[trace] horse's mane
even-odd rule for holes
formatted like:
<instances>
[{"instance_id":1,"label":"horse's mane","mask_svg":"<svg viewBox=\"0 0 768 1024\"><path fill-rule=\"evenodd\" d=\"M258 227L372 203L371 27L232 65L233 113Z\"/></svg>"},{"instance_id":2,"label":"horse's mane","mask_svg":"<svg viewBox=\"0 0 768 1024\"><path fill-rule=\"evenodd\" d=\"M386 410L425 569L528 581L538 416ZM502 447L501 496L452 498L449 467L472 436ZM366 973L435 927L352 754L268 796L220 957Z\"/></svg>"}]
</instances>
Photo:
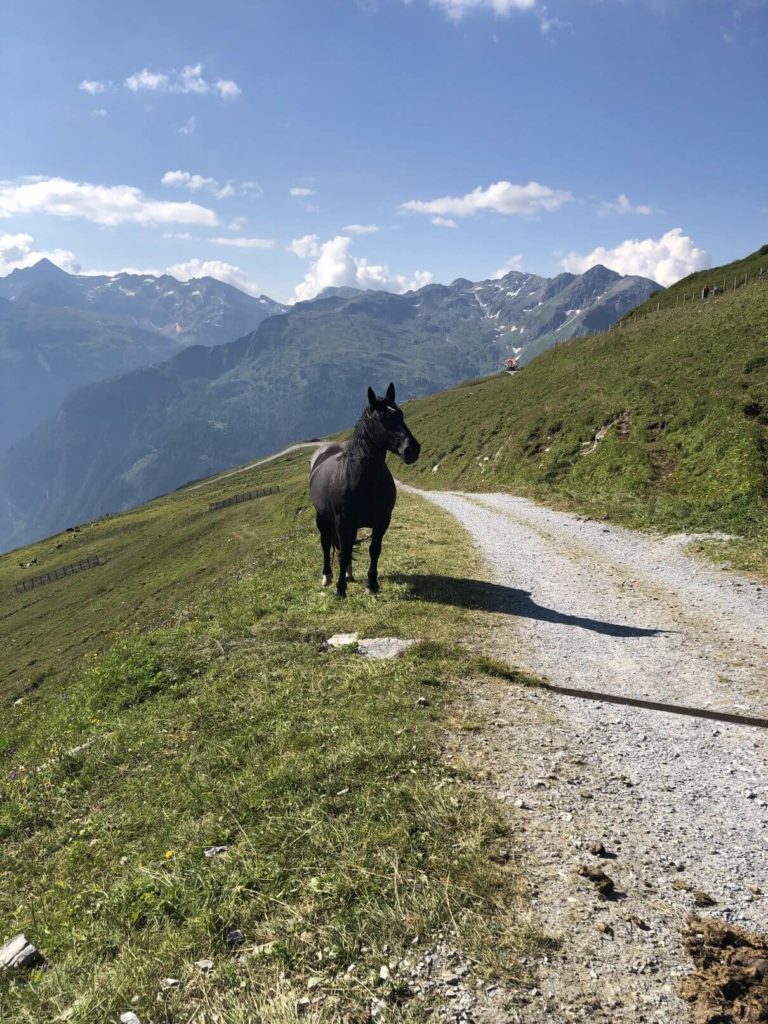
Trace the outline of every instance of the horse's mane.
<instances>
[{"instance_id":1,"label":"horse's mane","mask_svg":"<svg viewBox=\"0 0 768 1024\"><path fill-rule=\"evenodd\" d=\"M355 425L352 437L346 444L343 453L348 465L364 461L381 447L374 442L371 429L371 418L367 407L362 413Z\"/></svg>"}]
</instances>

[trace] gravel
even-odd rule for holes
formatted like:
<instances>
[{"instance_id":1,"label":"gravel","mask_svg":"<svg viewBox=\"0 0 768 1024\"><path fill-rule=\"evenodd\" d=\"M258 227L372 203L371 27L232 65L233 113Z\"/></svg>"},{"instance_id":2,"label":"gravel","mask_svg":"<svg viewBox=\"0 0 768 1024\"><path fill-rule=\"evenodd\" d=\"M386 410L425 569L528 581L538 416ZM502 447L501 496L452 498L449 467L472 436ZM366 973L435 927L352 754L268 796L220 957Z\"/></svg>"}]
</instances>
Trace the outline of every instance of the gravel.
<instances>
[{"instance_id":1,"label":"gravel","mask_svg":"<svg viewBox=\"0 0 768 1024\"><path fill-rule=\"evenodd\" d=\"M515 992L503 1018L492 1007L475 1009L473 1020L613 1021L619 1018L673 1024L690 1016L675 988L691 967L680 940L685 921L703 892L711 901L706 914L761 932L768 932L768 898L760 892L768 876L768 731L498 684L467 694L471 712L485 718L484 730L452 737L452 758L470 760L510 815L527 857L526 872L535 917L560 945L529 966L536 978L535 992ZM486 563L483 606L496 624L487 652L531 669L555 684L739 714L766 716L768 696L768 588L693 558L684 549L691 536L658 537L552 511L511 495L415 492L453 514L471 534ZM601 895L584 866L593 857L595 867L608 867L614 890Z\"/></svg>"}]
</instances>

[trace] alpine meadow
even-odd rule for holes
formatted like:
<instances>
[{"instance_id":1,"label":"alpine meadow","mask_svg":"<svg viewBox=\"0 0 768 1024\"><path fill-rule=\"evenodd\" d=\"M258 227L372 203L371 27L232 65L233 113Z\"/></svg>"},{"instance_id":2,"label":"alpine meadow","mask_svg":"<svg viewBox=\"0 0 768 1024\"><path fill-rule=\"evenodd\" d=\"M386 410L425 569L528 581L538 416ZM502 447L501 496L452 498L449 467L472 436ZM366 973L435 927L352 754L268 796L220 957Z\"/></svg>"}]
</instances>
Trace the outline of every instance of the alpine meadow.
<instances>
[{"instance_id":1,"label":"alpine meadow","mask_svg":"<svg viewBox=\"0 0 768 1024\"><path fill-rule=\"evenodd\" d=\"M768 122L768 0L577 3L572 0L241 0L135 0L121 5L41 0L0 9L3 145L0 160L0 1024L768 1024Z\"/></svg>"}]
</instances>

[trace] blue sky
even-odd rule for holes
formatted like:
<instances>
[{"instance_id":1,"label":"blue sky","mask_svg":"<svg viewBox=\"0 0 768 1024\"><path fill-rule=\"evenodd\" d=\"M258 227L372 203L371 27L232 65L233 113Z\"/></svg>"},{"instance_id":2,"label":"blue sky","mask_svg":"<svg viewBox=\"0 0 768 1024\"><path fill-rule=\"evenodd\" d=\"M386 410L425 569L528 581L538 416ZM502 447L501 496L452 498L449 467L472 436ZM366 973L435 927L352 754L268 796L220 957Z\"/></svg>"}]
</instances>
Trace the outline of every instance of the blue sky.
<instances>
[{"instance_id":1,"label":"blue sky","mask_svg":"<svg viewBox=\"0 0 768 1024\"><path fill-rule=\"evenodd\" d=\"M0 8L0 274L47 254L67 269L113 272L125 268L172 272L182 278L207 273L282 300L310 297L329 283L402 289L428 281L490 277L506 266L549 275L599 262L669 282L691 270L736 258L768 241L768 60L768 0L535 0L144 0L121 5L102 0L26 0Z\"/></svg>"}]
</instances>

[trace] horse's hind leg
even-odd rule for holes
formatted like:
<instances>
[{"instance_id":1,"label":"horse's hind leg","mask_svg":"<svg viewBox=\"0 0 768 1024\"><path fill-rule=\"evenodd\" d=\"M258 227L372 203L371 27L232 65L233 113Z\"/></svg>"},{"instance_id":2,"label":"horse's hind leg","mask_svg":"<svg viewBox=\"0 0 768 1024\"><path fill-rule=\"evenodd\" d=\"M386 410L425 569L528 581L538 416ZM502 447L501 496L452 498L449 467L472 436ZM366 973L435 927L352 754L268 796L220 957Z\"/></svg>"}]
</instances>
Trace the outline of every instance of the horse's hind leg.
<instances>
[{"instance_id":1,"label":"horse's hind leg","mask_svg":"<svg viewBox=\"0 0 768 1024\"><path fill-rule=\"evenodd\" d=\"M351 566L353 545L356 531L348 528L337 522L337 530L339 550L339 574L337 582L337 593L339 597L346 597L346 587L348 576Z\"/></svg>"},{"instance_id":2,"label":"horse's hind leg","mask_svg":"<svg viewBox=\"0 0 768 1024\"><path fill-rule=\"evenodd\" d=\"M388 522L383 528L376 528L372 529L371 542L369 547L370 563L368 574L368 584L367 589L369 593L373 594L377 593L379 589L378 578L378 560L381 552L383 537L389 524Z\"/></svg>"},{"instance_id":3,"label":"horse's hind leg","mask_svg":"<svg viewBox=\"0 0 768 1024\"><path fill-rule=\"evenodd\" d=\"M332 582L332 574L331 557L333 542L333 528L324 522L318 517L316 521L320 534L321 545L323 554L323 568L322 583L323 587L329 586Z\"/></svg>"}]
</instances>

